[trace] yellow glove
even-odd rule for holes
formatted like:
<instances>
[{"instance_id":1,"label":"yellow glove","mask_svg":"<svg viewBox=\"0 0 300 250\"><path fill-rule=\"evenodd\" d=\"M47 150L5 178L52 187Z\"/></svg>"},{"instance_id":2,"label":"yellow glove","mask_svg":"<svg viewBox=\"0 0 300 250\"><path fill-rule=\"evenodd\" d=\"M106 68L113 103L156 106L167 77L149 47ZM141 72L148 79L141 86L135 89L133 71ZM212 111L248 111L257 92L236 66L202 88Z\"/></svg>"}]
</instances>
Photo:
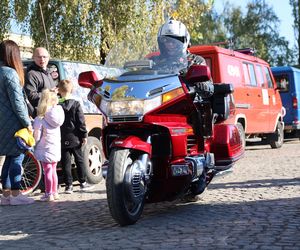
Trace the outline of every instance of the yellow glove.
<instances>
[{"instance_id":1,"label":"yellow glove","mask_svg":"<svg viewBox=\"0 0 300 250\"><path fill-rule=\"evenodd\" d=\"M26 128L24 128L19 130L15 133L14 137L19 137L24 140L24 141L27 145L31 147L35 146L35 139L34 139L32 131L30 131Z\"/></svg>"}]
</instances>

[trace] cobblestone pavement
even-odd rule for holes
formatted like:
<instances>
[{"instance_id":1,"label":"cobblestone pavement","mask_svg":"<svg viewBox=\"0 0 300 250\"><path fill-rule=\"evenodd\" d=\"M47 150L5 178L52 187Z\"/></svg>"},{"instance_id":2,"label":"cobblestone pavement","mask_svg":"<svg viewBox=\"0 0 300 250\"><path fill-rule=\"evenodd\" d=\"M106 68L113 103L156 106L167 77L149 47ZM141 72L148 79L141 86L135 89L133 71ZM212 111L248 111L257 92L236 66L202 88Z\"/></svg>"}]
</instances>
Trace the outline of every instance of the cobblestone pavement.
<instances>
[{"instance_id":1,"label":"cobblestone pavement","mask_svg":"<svg viewBox=\"0 0 300 250\"><path fill-rule=\"evenodd\" d=\"M169 202L146 205L141 219L134 225L126 227L119 227L110 216L106 200L104 181L96 186L95 190L88 193L75 192L71 195L61 194L61 201L53 203L45 203L39 202L26 206L1 206L0 241L0 249L10 250L23 249L192 249L300 249L300 141L287 141L281 149L272 149L267 145L247 146L245 157L234 166L233 173L219 177L213 180L198 202L192 203ZM34 197L38 200L39 194L35 193Z\"/></svg>"}]
</instances>

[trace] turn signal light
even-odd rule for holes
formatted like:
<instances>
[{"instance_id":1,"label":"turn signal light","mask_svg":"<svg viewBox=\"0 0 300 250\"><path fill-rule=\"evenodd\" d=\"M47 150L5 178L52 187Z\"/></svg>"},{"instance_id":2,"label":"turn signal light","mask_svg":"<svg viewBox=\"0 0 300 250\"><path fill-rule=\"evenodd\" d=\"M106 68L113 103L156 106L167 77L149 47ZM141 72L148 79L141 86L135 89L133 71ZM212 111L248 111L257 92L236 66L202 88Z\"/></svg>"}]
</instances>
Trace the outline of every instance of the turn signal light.
<instances>
[{"instance_id":1,"label":"turn signal light","mask_svg":"<svg viewBox=\"0 0 300 250\"><path fill-rule=\"evenodd\" d=\"M179 96L184 93L183 89L182 88L178 88L176 89L175 89L171 91L164 94L163 93L162 99L162 103L168 102L169 101Z\"/></svg>"}]
</instances>

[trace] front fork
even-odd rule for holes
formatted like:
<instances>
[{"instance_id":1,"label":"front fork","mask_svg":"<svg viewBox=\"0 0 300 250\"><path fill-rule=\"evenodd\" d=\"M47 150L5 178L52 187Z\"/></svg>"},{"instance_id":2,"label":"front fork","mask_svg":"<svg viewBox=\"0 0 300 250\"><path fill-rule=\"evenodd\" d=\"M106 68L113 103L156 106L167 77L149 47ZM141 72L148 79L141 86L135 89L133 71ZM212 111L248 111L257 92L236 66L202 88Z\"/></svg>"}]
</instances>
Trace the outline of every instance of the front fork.
<instances>
[{"instance_id":1,"label":"front fork","mask_svg":"<svg viewBox=\"0 0 300 250\"><path fill-rule=\"evenodd\" d=\"M142 166L144 174L145 183L147 186L150 182L152 173L152 165L149 154L147 153L143 153L143 154L139 156L137 161L140 161L140 165ZM148 136L147 140L147 144L148 142L151 146L151 136Z\"/></svg>"},{"instance_id":2,"label":"front fork","mask_svg":"<svg viewBox=\"0 0 300 250\"><path fill-rule=\"evenodd\" d=\"M152 151L151 144L151 135L149 135L146 141L144 141L138 137L136 136L128 136L124 138L116 138L112 143L112 148L126 148L134 151L139 153L138 157L134 161L131 166L131 173L128 173L127 183L131 183L132 179L135 174L140 177L145 184L146 187L150 182L151 177L152 173L152 166L151 159L150 161Z\"/></svg>"},{"instance_id":3,"label":"front fork","mask_svg":"<svg viewBox=\"0 0 300 250\"><path fill-rule=\"evenodd\" d=\"M126 186L127 194L130 200L134 201L137 204L141 202L147 192L148 188L149 183L150 184L152 172L152 164L148 153L143 152L143 153L139 155L137 159L131 164L129 168L125 169L125 182ZM151 137L149 136L147 140L147 143L151 143ZM132 149L135 150L137 149Z\"/></svg>"}]
</instances>

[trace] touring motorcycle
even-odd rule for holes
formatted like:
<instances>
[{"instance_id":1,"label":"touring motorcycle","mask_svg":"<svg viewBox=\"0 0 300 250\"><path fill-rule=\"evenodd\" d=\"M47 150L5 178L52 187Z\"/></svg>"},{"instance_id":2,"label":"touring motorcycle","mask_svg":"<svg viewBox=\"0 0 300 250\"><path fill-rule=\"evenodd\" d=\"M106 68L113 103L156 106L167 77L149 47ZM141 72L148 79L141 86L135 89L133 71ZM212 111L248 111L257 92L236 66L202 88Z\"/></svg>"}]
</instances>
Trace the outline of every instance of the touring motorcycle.
<instances>
[{"instance_id":1,"label":"touring motorcycle","mask_svg":"<svg viewBox=\"0 0 300 250\"><path fill-rule=\"evenodd\" d=\"M133 224L137 222L141 216L145 203L149 203L174 200L188 197L195 198L203 192L214 176L231 168L235 162L243 156L244 150L238 129L235 125L226 124L226 118L234 112L231 96L234 88L229 84L214 84L214 93L212 97L202 98L198 87L199 83L211 80L210 67L203 65L188 65L186 58L177 61L165 60L161 62L154 60L159 54L156 49L146 45L147 50L140 50L137 43L126 47L120 46L111 50L106 60L106 66L118 68L117 74L112 77L99 76L94 71L84 72L79 75L79 85L91 89L87 98L96 105L103 115L104 125L101 138L105 155L108 160L106 181L107 199L110 212L115 221L122 226Z\"/></svg>"}]
</instances>

